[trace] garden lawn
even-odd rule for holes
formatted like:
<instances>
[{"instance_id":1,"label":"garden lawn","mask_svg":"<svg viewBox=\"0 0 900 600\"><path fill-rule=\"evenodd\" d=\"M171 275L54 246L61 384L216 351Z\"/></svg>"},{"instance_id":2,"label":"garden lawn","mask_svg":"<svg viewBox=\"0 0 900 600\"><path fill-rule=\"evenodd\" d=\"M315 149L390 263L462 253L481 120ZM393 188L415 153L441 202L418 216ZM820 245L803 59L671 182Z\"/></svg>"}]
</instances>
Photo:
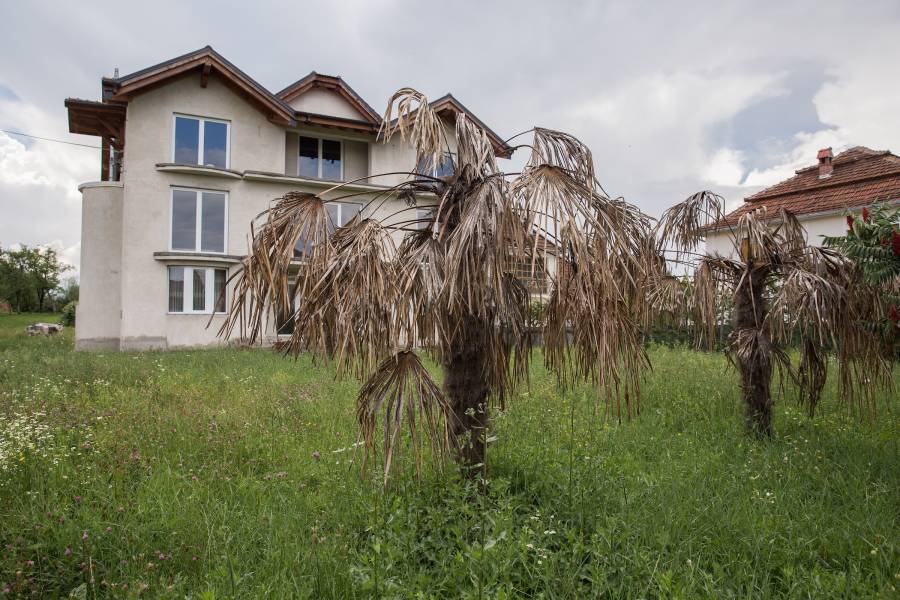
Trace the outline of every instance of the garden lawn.
<instances>
[{"instance_id":1,"label":"garden lawn","mask_svg":"<svg viewBox=\"0 0 900 600\"><path fill-rule=\"evenodd\" d=\"M381 486L378 464L361 477L355 418L356 381L336 381L332 370L304 358L294 361L265 350L230 349L91 354L72 351L72 329L52 338L24 336L25 325L51 316L0 316L0 593L15 597L142 597L243 598L266 597L354 598L815 597L897 597L900 584L900 453L898 449L898 402L885 393L876 419L848 417L830 381L820 414L810 420L794 403L790 386L777 404L774 440L754 441L742 433L736 376L721 355L654 346L649 352L654 368L645 381L640 415L621 423L607 418L588 387L562 392L538 360L533 366L531 386L509 400L506 412L495 414L486 490L482 494L427 458L419 480L408 450L386 489Z\"/></svg>"}]
</instances>

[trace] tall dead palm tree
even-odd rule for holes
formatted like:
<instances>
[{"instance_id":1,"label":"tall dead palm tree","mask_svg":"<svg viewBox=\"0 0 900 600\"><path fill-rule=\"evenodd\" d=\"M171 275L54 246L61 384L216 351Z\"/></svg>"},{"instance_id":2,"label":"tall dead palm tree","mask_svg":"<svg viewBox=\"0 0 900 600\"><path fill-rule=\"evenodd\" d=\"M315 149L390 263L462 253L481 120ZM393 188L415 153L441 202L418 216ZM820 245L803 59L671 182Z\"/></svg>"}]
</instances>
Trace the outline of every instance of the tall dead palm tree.
<instances>
[{"instance_id":1,"label":"tall dead palm tree","mask_svg":"<svg viewBox=\"0 0 900 600\"><path fill-rule=\"evenodd\" d=\"M826 381L830 353L836 357L840 375L840 394L853 408L871 406L876 386L890 386L890 369L878 352L877 341L862 323L871 315L881 311L879 295L864 280L853 262L836 250L808 245L801 225L792 213L782 209L777 215L767 215L764 207L744 214L727 228L734 248L730 257L697 253L710 227L724 224L723 198L705 190L666 210L655 229L658 260L650 277L650 305L659 314L682 314L696 329L698 343L713 343L717 329L727 323L721 309L728 306L733 326L726 351L739 373L748 429L760 436L771 436L773 399L771 384L776 366L798 383L800 399L812 417ZM685 293L685 285L670 273L672 268L692 274L691 294ZM796 370L791 365L788 348L797 343L801 356Z\"/></svg>"},{"instance_id":2,"label":"tall dead palm tree","mask_svg":"<svg viewBox=\"0 0 900 600\"><path fill-rule=\"evenodd\" d=\"M545 362L565 382L587 378L622 414L637 409L639 373L646 363L640 336L641 288L650 236L650 219L621 199L609 199L596 181L590 149L570 135L538 127L528 131L533 141L516 147L530 149L530 158L521 173L502 173L487 134L462 113L455 122L456 151L450 176L433 178L410 172L407 180L375 194L357 216L340 228L331 223L325 203L355 196L340 185L318 194L295 192L276 200L253 227L250 251L237 275L228 318L220 333L229 336L237 329L249 342L260 340L268 321L289 312L295 328L284 350L293 355L306 352L335 361L339 374L351 373L365 380L358 397L357 415L369 457L376 449L379 414L386 476L405 422L418 467L424 437L438 456L449 449L469 468L484 463L490 405L504 403L516 386L527 379L532 349L529 332L529 292L512 265L538 261L537 231L542 230L555 240L561 263L550 293L543 333ZM426 173L444 161L450 147L443 125L422 94L405 87L389 101L379 136L386 142L397 134L412 145ZM444 369L443 390L435 383L420 361L420 352L429 355ZM393 220L369 217L390 199L406 202ZM426 219L415 209L424 205L434 208ZM300 264L298 269L294 250L302 238ZM397 231L403 234L402 243L393 242Z\"/></svg>"}]
</instances>

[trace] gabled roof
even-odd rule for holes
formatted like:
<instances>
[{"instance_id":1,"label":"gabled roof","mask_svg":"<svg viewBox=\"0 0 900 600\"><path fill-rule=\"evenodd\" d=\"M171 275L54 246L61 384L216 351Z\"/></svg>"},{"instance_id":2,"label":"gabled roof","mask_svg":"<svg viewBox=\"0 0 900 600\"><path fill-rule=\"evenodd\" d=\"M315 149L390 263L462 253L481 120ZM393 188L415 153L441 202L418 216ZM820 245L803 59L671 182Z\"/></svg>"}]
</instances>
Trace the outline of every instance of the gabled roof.
<instances>
[{"instance_id":1,"label":"gabled roof","mask_svg":"<svg viewBox=\"0 0 900 600\"><path fill-rule=\"evenodd\" d=\"M773 219L782 207L798 216L832 212L870 205L874 203L900 200L900 158L889 151L877 151L861 146L856 146L838 154L832 161L833 170L830 176L820 179L818 165L814 165L797 170L795 176L774 185L746 198L742 206L729 214L713 228L735 224L742 215L762 206L766 207L768 215Z\"/></svg>"},{"instance_id":2,"label":"gabled roof","mask_svg":"<svg viewBox=\"0 0 900 600\"><path fill-rule=\"evenodd\" d=\"M497 156L508 158L512 155L513 149L497 134L450 93L428 103L437 114L448 113L455 115L462 113L477 124L488 136L491 141Z\"/></svg>"},{"instance_id":3,"label":"gabled roof","mask_svg":"<svg viewBox=\"0 0 900 600\"><path fill-rule=\"evenodd\" d=\"M195 72L201 75L200 85L204 87L210 73L215 72L227 85L267 114L270 120L285 125L294 125L294 112L292 108L223 57L210 46L206 46L200 49L118 78L104 78L104 89L110 90L107 100L114 102L127 102L135 96L189 73Z\"/></svg>"},{"instance_id":4,"label":"gabled roof","mask_svg":"<svg viewBox=\"0 0 900 600\"><path fill-rule=\"evenodd\" d=\"M376 126L380 125L381 118L377 112L339 76L324 75L312 70L309 74L281 90L277 95L283 102L287 103L312 89L326 89L337 93L360 113L365 121Z\"/></svg>"}]
</instances>

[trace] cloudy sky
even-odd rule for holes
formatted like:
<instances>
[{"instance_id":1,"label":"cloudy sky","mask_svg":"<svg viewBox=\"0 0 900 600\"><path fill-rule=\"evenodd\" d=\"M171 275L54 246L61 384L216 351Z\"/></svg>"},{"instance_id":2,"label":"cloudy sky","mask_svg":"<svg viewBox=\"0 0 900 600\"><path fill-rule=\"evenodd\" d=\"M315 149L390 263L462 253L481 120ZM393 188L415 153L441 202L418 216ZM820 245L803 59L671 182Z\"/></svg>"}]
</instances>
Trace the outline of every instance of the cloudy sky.
<instances>
[{"instance_id":1,"label":"cloudy sky","mask_svg":"<svg viewBox=\"0 0 900 600\"><path fill-rule=\"evenodd\" d=\"M270 3L258 0L238 2L53 2L0 0L4 32L0 39L0 129L97 146L97 138L68 134L64 98L100 98L100 76L128 73L208 44L274 92L312 70L341 75L379 111L395 88L411 84L433 98L450 91L503 136L537 125L565 130L584 140L593 149L598 176L609 194L621 195L653 215L697 189L716 189L734 205L746 195L791 175L794 169L812 163L818 148L860 145L900 151L900 79L896 62L900 25L900 1L888 0L657 2L480 1L443 3L389 0ZM77 183L99 179L99 150L0 133L0 244L53 244L77 266L80 234L80 198Z\"/></svg>"}]
</instances>

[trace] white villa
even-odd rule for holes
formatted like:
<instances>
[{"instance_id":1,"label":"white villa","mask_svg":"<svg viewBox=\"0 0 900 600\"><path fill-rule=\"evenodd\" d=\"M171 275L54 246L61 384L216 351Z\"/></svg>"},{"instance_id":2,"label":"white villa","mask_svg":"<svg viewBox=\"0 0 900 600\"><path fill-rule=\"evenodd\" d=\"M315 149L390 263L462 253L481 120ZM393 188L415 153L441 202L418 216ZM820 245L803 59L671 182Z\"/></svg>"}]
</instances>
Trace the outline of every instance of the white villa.
<instances>
[{"instance_id":1,"label":"white villa","mask_svg":"<svg viewBox=\"0 0 900 600\"><path fill-rule=\"evenodd\" d=\"M76 348L100 350L160 349L223 343L217 336L227 305L219 300L223 286L246 252L251 221L275 199L292 190L321 192L341 181L353 181L373 174L416 171L416 153L397 136L385 145L376 139L381 116L342 79L313 72L277 93L271 93L208 46L120 78L102 78L102 100L66 99L70 132L101 137L100 181L82 184L81 298L76 319ZM431 104L445 120L453 152L453 121L462 112L482 127L489 136L498 156L508 158L512 149L449 93ZM404 174L348 184L342 191L376 192L402 180ZM357 203L331 203L331 216L340 226L347 222L370 197L362 195ZM384 218L398 211L401 200L391 200L371 216ZM270 324L269 331L274 340L276 323Z\"/></svg>"}]
</instances>

